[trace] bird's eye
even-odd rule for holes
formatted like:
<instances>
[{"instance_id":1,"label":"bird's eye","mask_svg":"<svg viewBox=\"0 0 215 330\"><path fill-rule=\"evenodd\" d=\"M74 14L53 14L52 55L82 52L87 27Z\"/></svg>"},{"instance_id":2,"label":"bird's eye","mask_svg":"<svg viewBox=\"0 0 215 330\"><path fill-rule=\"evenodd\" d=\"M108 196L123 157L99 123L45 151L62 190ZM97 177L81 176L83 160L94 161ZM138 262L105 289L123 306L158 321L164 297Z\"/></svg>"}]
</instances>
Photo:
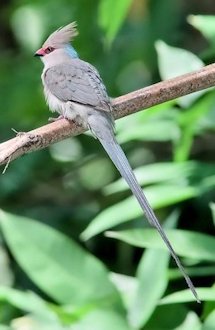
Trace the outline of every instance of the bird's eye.
<instances>
[{"instance_id":1,"label":"bird's eye","mask_svg":"<svg viewBox=\"0 0 215 330\"><path fill-rule=\"evenodd\" d=\"M54 49L53 47L47 47L45 50L46 55L47 54L51 53Z\"/></svg>"}]
</instances>

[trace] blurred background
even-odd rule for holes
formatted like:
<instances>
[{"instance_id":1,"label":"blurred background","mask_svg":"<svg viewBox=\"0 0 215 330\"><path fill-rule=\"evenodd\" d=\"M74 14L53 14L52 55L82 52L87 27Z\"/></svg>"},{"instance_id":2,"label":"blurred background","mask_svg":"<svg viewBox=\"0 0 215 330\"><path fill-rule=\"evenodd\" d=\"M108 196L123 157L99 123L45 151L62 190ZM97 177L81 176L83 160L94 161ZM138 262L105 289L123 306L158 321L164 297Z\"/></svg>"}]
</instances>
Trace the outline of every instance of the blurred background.
<instances>
[{"instance_id":1,"label":"blurred background","mask_svg":"<svg viewBox=\"0 0 215 330\"><path fill-rule=\"evenodd\" d=\"M10 164L5 174L0 175L0 199L2 212L0 216L0 329L20 329L24 330L49 329L101 330L156 329L215 329L215 240L214 235L215 213L214 199L215 169L215 90L210 89L163 104L119 120L116 124L117 136L150 202L193 281L203 302L200 306L196 304L174 263L170 258L159 236L149 228L139 207L100 146L88 133L62 141L44 150L26 155ZM73 43L81 58L97 67L105 83L109 94L113 98L166 79L192 71L214 62L215 56L215 4L213 0L162 0L60 0L35 1L21 0L1 0L0 7L0 97L1 104L0 143L15 136L13 130L24 132L46 124L50 115L44 100L41 81L42 63L33 55L50 33L74 20L78 23L79 35Z\"/></svg>"}]
</instances>

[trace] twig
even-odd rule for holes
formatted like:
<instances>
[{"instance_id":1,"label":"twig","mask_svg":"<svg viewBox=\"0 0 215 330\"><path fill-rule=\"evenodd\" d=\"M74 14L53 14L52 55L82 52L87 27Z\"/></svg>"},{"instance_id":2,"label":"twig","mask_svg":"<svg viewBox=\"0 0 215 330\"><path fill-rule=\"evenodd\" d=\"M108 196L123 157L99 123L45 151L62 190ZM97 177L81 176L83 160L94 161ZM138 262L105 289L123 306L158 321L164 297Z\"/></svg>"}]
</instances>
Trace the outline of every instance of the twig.
<instances>
[{"instance_id":1,"label":"twig","mask_svg":"<svg viewBox=\"0 0 215 330\"><path fill-rule=\"evenodd\" d=\"M215 85L215 64L211 64L197 71L155 84L119 97L113 100L113 108L115 120L117 119L164 102L198 91L211 87ZM8 164L13 160L27 153L44 148L51 144L72 136L80 134L84 132L83 128L77 125L75 123L62 119L38 128L27 133L19 135L19 134L14 138L0 144L0 165L4 164Z\"/></svg>"}]
</instances>

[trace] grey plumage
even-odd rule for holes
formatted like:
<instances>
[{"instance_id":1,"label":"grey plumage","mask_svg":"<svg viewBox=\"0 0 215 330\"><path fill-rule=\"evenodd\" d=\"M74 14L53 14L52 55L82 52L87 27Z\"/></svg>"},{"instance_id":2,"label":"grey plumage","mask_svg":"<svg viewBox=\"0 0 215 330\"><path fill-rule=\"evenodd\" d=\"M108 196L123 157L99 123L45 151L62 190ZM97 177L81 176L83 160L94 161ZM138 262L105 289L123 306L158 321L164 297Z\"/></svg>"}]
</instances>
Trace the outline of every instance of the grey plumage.
<instances>
[{"instance_id":1,"label":"grey plumage","mask_svg":"<svg viewBox=\"0 0 215 330\"><path fill-rule=\"evenodd\" d=\"M44 74L44 81L48 89L59 99L64 102L71 101L86 105L91 106L95 109L103 111L110 111L111 108L109 99L107 95L105 87L96 69L92 67L92 65L77 58L78 59L71 59L69 63L57 65L48 69Z\"/></svg>"},{"instance_id":2,"label":"grey plumage","mask_svg":"<svg viewBox=\"0 0 215 330\"><path fill-rule=\"evenodd\" d=\"M166 245L180 270L197 301L200 302L192 282L186 273L161 226L147 200L135 176L123 151L117 142L114 133L114 123L111 111L112 107L104 85L98 72L92 65L77 58L77 54L72 47L68 45L68 41L74 36L76 30L73 30L74 26L67 27L53 33L47 40L44 45L50 47L54 47L50 51L42 48L37 53L41 58L45 65L42 76L42 80L44 85L44 91L48 105L52 111L56 111L68 119L77 119L85 128L89 128L98 139L122 176L126 181L145 214L147 219L152 226L156 228ZM63 39L66 44L61 44Z\"/></svg>"}]
</instances>

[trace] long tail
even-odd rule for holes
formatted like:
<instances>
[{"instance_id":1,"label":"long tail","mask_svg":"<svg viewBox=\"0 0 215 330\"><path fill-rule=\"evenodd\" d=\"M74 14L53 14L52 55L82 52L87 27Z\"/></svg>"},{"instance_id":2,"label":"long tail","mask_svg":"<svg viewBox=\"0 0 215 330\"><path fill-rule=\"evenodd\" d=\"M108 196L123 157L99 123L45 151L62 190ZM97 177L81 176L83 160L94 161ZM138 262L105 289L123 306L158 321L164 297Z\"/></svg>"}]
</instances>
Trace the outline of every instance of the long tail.
<instances>
[{"instance_id":1,"label":"long tail","mask_svg":"<svg viewBox=\"0 0 215 330\"><path fill-rule=\"evenodd\" d=\"M170 242L161 226L143 192L139 184L125 155L123 151L117 142L109 127L108 134L108 138L104 131L106 131L105 126L103 132L100 130L98 130L98 124L94 130L91 124L90 128L93 133L98 139L123 178L125 179L132 192L138 201L141 207L145 214L147 219L151 225L157 229L160 235L165 243L176 263L178 267L186 281L188 286L192 292L196 300L200 303L197 293L193 284L186 272L174 250ZM97 132L100 131L101 135Z\"/></svg>"}]
</instances>

